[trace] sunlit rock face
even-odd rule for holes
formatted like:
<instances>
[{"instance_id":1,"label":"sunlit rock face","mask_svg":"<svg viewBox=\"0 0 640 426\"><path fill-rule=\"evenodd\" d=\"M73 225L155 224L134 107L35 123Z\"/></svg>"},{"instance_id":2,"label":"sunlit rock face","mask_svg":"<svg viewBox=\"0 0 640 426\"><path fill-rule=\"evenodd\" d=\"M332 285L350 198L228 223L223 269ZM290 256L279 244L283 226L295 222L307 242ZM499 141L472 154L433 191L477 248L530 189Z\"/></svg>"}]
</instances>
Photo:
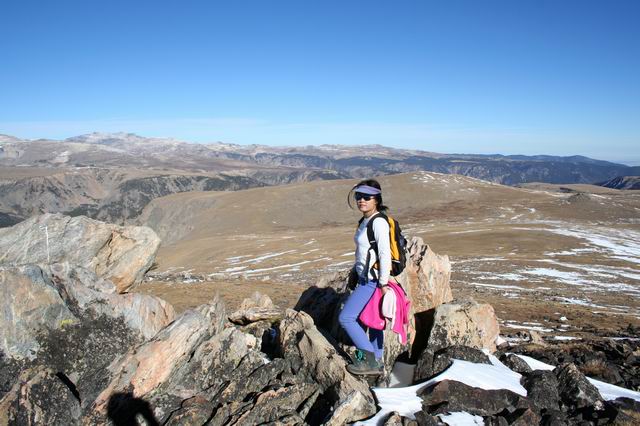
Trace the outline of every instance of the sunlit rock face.
<instances>
[{"instance_id":1,"label":"sunlit rock face","mask_svg":"<svg viewBox=\"0 0 640 426\"><path fill-rule=\"evenodd\" d=\"M0 252L4 254L0 259L0 264L8 265L39 264L67 262L71 264L81 266L114 283L118 292L123 293L142 280L145 272L152 266L160 241L154 231L147 227L121 226L108 224L83 217L71 217L58 214L44 214L22 222L10 228L0 229Z\"/></svg>"}]
</instances>

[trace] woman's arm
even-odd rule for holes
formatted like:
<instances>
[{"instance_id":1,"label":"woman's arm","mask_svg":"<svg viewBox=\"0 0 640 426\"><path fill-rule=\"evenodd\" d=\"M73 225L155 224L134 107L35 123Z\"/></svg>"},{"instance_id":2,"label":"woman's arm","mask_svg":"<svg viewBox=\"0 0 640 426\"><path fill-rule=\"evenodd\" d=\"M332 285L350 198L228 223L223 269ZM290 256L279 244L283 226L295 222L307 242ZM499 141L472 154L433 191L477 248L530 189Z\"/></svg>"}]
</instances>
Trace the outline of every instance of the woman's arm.
<instances>
[{"instance_id":1,"label":"woman's arm","mask_svg":"<svg viewBox=\"0 0 640 426\"><path fill-rule=\"evenodd\" d=\"M389 279L391 270L391 254L389 234L390 230L388 222L385 220L374 220L373 227L374 236L377 243L378 248L379 280L379 285L386 285Z\"/></svg>"}]
</instances>

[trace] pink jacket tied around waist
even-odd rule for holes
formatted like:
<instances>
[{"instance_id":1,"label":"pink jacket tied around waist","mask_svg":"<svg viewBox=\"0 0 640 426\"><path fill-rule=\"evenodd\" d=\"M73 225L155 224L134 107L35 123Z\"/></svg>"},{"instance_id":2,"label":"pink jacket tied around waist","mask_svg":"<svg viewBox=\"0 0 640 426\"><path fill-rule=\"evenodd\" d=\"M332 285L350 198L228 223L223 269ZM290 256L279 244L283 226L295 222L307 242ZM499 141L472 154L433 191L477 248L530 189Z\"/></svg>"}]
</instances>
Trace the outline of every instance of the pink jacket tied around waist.
<instances>
[{"instance_id":1,"label":"pink jacket tied around waist","mask_svg":"<svg viewBox=\"0 0 640 426\"><path fill-rule=\"evenodd\" d=\"M402 344L406 344L407 340L407 326L409 322L409 314L410 302L401 286L392 280L387 283L392 290L383 297L381 288L377 288L369 301L359 316L360 321L366 326L372 328L380 330L384 330L388 319L391 320L391 327L392 331L398 334L399 340ZM385 306L385 311L383 315L383 306ZM389 315L386 319L384 314Z\"/></svg>"}]
</instances>

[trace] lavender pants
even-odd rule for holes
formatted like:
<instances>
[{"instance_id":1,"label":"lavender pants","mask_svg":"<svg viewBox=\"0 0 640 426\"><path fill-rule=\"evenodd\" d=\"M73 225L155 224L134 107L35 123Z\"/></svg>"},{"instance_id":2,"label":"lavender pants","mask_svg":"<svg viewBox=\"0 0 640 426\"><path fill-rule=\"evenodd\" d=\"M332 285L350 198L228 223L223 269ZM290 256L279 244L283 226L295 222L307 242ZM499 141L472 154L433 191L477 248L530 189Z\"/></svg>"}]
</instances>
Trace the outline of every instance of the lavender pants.
<instances>
[{"instance_id":1,"label":"lavender pants","mask_svg":"<svg viewBox=\"0 0 640 426\"><path fill-rule=\"evenodd\" d=\"M377 286L377 281L368 281L361 280L356 287L347 300L339 316L339 322L351 339L356 348L374 353L377 359L383 358L383 338L384 334L383 330L369 329L369 336L367 336L365 329L358 321L358 317L372 296Z\"/></svg>"}]
</instances>

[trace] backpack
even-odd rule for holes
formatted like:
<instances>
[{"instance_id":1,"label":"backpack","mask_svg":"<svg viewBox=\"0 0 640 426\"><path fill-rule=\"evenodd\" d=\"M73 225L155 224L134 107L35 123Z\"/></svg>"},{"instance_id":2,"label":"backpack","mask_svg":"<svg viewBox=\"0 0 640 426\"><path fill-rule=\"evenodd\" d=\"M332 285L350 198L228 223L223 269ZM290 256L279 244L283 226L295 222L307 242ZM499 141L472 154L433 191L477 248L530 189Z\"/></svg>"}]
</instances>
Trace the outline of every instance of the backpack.
<instances>
[{"instance_id":1,"label":"backpack","mask_svg":"<svg viewBox=\"0 0 640 426\"><path fill-rule=\"evenodd\" d=\"M370 245L378 258L378 248L373 229L373 221L378 218L383 218L388 222L390 231L391 266L391 270L390 275L396 277L402 273L406 266L406 257L405 250L407 245L407 241L402 232L398 221L393 218L382 213L378 213L367 223L367 234ZM365 271L369 272L370 252L367 256ZM371 267L378 270L377 262ZM358 225L360 225L365 218L361 218ZM375 279L376 277L375 271L371 271Z\"/></svg>"}]
</instances>

